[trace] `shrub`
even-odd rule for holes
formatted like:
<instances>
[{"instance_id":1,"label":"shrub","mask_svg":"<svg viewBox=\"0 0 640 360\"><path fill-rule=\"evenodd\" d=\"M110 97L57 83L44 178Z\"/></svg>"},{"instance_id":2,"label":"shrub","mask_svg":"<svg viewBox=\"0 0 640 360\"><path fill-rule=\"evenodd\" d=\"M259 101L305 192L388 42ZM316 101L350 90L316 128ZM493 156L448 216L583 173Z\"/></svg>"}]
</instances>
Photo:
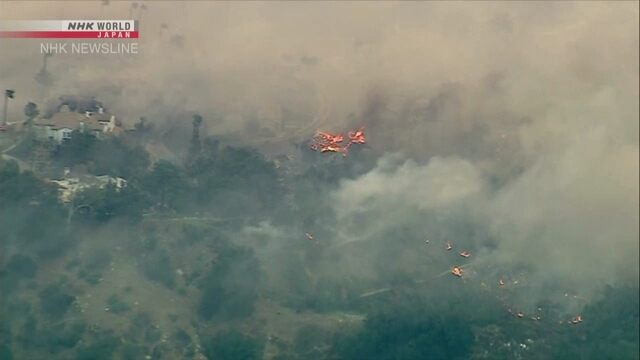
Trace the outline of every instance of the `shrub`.
<instances>
[{"instance_id":1,"label":"shrub","mask_svg":"<svg viewBox=\"0 0 640 360\"><path fill-rule=\"evenodd\" d=\"M43 314L50 317L59 318L65 315L75 300L74 296L64 291L63 287L59 284L51 284L45 288L39 293L40 301L40 308Z\"/></svg>"},{"instance_id":2,"label":"shrub","mask_svg":"<svg viewBox=\"0 0 640 360\"><path fill-rule=\"evenodd\" d=\"M16 254L11 257L4 269L5 274L9 274L17 277L23 279L34 278L37 272L38 268L37 264L31 257L21 254Z\"/></svg>"},{"instance_id":3,"label":"shrub","mask_svg":"<svg viewBox=\"0 0 640 360\"><path fill-rule=\"evenodd\" d=\"M168 253L165 249L156 249L147 256L142 263L142 268L145 276L150 280L159 282L167 287L171 289L175 287L176 277L175 272L171 264L171 260Z\"/></svg>"},{"instance_id":4,"label":"shrub","mask_svg":"<svg viewBox=\"0 0 640 360\"><path fill-rule=\"evenodd\" d=\"M131 309L130 305L123 301L117 294L114 294L107 299L107 304L109 308L109 311L115 314L118 314L129 311Z\"/></svg>"},{"instance_id":5,"label":"shrub","mask_svg":"<svg viewBox=\"0 0 640 360\"><path fill-rule=\"evenodd\" d=\"M249 337L244 336L242 333L233 330L226 332L220 333L207 339L201 344L204 350L205 356L210 360L258 360L263 358L263 344Z\"/></svg>"}]
</instances>

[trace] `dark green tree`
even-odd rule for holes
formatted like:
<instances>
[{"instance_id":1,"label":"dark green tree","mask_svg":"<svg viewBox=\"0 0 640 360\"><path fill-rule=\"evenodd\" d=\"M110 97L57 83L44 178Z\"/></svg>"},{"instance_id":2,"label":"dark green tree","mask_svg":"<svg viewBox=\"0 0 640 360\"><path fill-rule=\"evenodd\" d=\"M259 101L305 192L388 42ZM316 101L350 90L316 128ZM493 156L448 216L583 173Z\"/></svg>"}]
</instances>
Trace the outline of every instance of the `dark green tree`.
<instances>
[{"instance_id":1,"label":"dark green tree","mask_svg":"<svg viewBox=\"0 0 640 360\"><path fill-rule=\"evenodd\" d=\"M24 109L24 113L26 117L26 121L25 123L26 125L30 125L33 121L39 114L40 112L37 105L32 102L28 102Z\"/></svg>"},{"instance_id":2,"label":"dark green tree","mask_svg":"<svg viewBox=\"0 0 640 360\"><path fill-rule=\"evenodd\" d=\"M203 152L189 165L189 171L198 187L198 201L202 204L207 204L216 200L225 201L234 200L235 211L246 212L248 209L257 210L268 208L272 209L283 196L283 188L275 165L254 149L235 147L228 147L220 148L216 141L208 139L204 143ZM234 210L229 207L228 212L233 212ZM218 197L227 196L223 199Z\"/></svg>"},{"instance_id":3,"label":"dark green tree","mask_svg":"<svg viewBox=\"0 0 640 360\"><path fill-rule=\"evenodd\" d=\"M62 206L58 201L58 192L56 186L43 182L30 172L20 172L17 164L13 161L0 161L0 211L0 225L3 230L0 239L3 243L12 242L20 249L32 251L39 254L48 255L60 254L70 243L71 238L64 235L64 214Z\"/></svg>"},{"instance_id":4,"label":"dark green tree","mask_svg":"<svg viewBox=\"0 0 640 360\"><path fill-rule=\"evenodd\" d=\"M198 314L201 318L209 320L218 315L226 319L243 318L251 315L254 310L254 304L257 298L257 292L260 282L260 269L259 264L251 248L239 247L234 245L227 241L221 240L223 244L219 244L218 256L216 261L210 270L203 279L203 291L200 303L198 307Z\"/></svg>"},{"instance_id":5,"label":"dark green tree","mask_svg":"<svg viewBox=\"0 0 640 360\"><path fill-rule=\"evenodd\" d=\"M97 224L104 223L115 218L123 218L133 223L137 223L142 220L143 211L151 205L148 200L142 193L135 184L127 184L119 189L115 181L111 181L103 187L92 187L84 189L75 194L67 207L67 228L69 231L72 220L79 218L89 223Z\"/></svg>"},{"instance_id":6,"label":"dark green tree","mask_svg":"<svg viewBox=\"0 0 640 360\"><path fill-rule=\"evenodd\" d=\"M602 299L586 307L584 311L584 316L588 323L584 323L586 336L583 351L587 354L586 359L631 359L638 356L640 348L640 298L638 286L624 286L615 288L610 286L604 289ZM580 345L581 343L574 334L572 343Z\"/></svg>"},{"instance_id":7,"label":"dark green tree","mask_svg":"<svg viewBox=\"0 0 640 360\"><path fill-rule=\"evenodd\" d=\"M95 159L98 142L97 138L91 133L79 131L73 131L71 138L58 147L54 153L54 159L57 165L61 167L71 167L82 164L87 164Z\"/></svg>"},{"instance_id":8,"label":"dark green tree","mask_svg":"<svg viewBox=\"0 0 640 360\"><path fill-rule=\"evenodd\" d=\"M57 284L52 284L46 287L38 294L41 301L41 310L44 315L54 318L60 318L65 315L75 300L74 296L66 291L62 284L56 283Z\"/></svg>"},{"instance_id":9,"label":"dark green tree","mask_svg":"<svg viewBox=\"0 0 640 360\"><path fill-rule=\"evenodd\" d=\"M9 209L16 206L22 205L26 205L29 201L38 199L41 195L45 195L43 191L45 187L41 181L30 172L20 172L18 163L12 160L7 161L0 161L0 199L1 197L0 206L4 209Z\"/></svg>"},{"instance_id":10,"label":"dark green tree","mask_svg":"<svg viewBox=\"0 0 640 360\"><path fill-rule=\"evenodd\" d=\"M146 129L148 124L148 119L145 117L141 117L137 123L135 123L134 127L136 130L136 131L140 132Z\"/></svg>"},{"instance_id":11,"label":"dark green tree","mask_svg":"<svg viewBox=\"0 0 640 360\"><path fill-rule=\"evenodd\" d=\"M8 100L10 99L14 99L15 95L15 91L10 89L6 89L4 95L3 118L3 126L6 126L7 122L7 118Z\"/></svg>"},{"instance_id":12,"label":"dark green tree","mask_svg":"<svg viewBox=\"0 0 640 360\"><path fill-rule=\"evenodd\" d=\"M107 174L116 177L121 177L128 180L141 176L148 171L151 161L148 153L141 145L133 146L126 146L122 140L116 137L109 139L96 142L96 148L92 160L95 165L96 174L102 175Z\"/></svg>"},{"instance_id":13,"label":"dark green tree","mask_svg":"<svg viewBox=\"0 0 640 360\"><path fill-rule=\"evenodd\" d=\"M200 136L200 128L203 122L202 116L198 115L193 115L193 133L192 135L188 158L188 162L191 163L201 152L202 146Z\"/></svg>"},{"instance_id":14,"label":"dark green tree","mask_svg":"<svg viewBox=\"0 0 640 360\"><path fill-rule=\"evenodd\" d=\"M148 193L154 201L154 203L160 205L162 209L166 207L177 208L184 208L190 200L185 197L188 193L189 182L183 169L166 160L159 160L154 166L152 171L147 175L142 184L142 190Z\"/></svg>"},{"instance_id":15,"label":"dark green tree","mask_svg":"<svg viewBox=\"0 0 640 360\"><path fill-rule=\"evenodd\" d=\"M471 353L474 337L470 325L464 320L455 316L444 316L426 313L420 306L409 306L399 305L389 306L369 315L362 329L352 334L344 333L337 334L335 348L340 359L429 359L440 360L467 359Z\"/></svg>"},{"instance_id":16,"label":"dark green tree","mask_svg":"<svg viewBox=\"0 0 640 360\"><path fill-rule=\"evenodd\" d=\"M36 262L30 257L26 255L22 254L17 254L12 256L7 264L3 270L5 274L9 274L21 278L34 278L38 270L38 266Z\"/></svg>"},{"instance_id":17,"label":"dark green tree","mask_svg":"<svg viewBox=\"0 0 640 360\"><path fill-rule=\"evenodd\" d=\"M220 333L203 341L201 345L204 349L205 356L210 360L257 360L263 358L263 344L252 338L248 337L237 331L231 329L231 331Z\"/></svg>"}]
</instances>

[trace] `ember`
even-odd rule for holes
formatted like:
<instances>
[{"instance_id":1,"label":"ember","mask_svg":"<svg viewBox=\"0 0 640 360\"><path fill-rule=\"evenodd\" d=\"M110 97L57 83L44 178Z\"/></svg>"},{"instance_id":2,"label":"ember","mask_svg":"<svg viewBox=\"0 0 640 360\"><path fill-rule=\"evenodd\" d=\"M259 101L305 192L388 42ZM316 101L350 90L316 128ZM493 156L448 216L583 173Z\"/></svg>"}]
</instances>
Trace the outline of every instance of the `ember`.
<instances>
[{"instance_id":1,"label":"ember","mask_svg":"<svg viewBox=\"0 0 640 360\"><path fill-rule=\"evenodd\" d=\"M461 268L457 266L455 266L452 270L452 274L459 277L462 277L463 273Z\"/></svg>"}]
</instances>

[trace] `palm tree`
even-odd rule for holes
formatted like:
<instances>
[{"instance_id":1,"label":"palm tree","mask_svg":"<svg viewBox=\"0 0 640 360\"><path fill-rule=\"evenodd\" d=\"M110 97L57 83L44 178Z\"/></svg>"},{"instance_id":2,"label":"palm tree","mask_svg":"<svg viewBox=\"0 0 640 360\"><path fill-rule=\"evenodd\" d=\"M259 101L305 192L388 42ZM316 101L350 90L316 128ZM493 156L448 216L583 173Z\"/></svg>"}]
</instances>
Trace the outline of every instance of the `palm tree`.
<instances>
[{"instance_id":1,"label":"palm tree","mask_svg":"<svg viewBox=\"0 0 640 360\"><path fill-rule=\"evenodd\" d=\"M10 99L14 99L15 95L15 91L10 89L6 89L8 90L5 90L4 100L3 115L3 126L6 126L7 122L7 114L8 100Z\"/></svg>"},{"instance_id":2,"label":"palm tree","mask_svg":"<svg viewBox=\"0 0 640 360\"><path fill-rule=\"evenodd\" d=\"M201 151L200 128L203 122L202 116L198 115L193 115L193 133L191 141L191 146L189 150L188 160L191 162L199 155Z\"/></svg>"},{"instance_id":3,"label":"palm tree","mask_svg":"<svg viewBox=\"0 0 640 360\"><path fill-rule=\"evenodd\" d=\"M188 12L187 1L184 1L180 4L182 4L182 33L185 33L187 29L188 21Z\"/></svg>"},{"instance_id":4,"label":"palm tree","mask_svg":"<svg viewBox=\"0 0 640 360\"><path fill-rule=\"evenodd\" d=\"M101 17L104 12L104 8L110 4L110 1L108 0L102 0L101 2L101 6L100 11Z\"/></svg>"},{"instance_id":5,"label":"palm tree","mask_svg":"<svg viewBox=\"0 0 640 360\"><path fill-rule=\"evenodd\" d=\"M41 71L43 72L47 72L47 63L48 63L47 59L53 56L53 53L49 51L48 51L44 53L43 60L43 65Z\"/></svg>"},{"instance_id":6,"label":"palm tree","mask_svg":"<svg viewBox=\"0 0 640 360\"><path fill-rule=\"evenodd\" d=\"M146 5L144 3L140 5L138 15L138 19L136 20L140 20L142 16L143 11L146 11L147 9Z\"/></svg>"},{"instance_id":7,"label":"palm tree","mask_svg":"<svg viewBox=\"0 0 640 360\"><path fill-rule=\"evenodd\" d=\"M162 38L163 31L167 29L168 29L168 24L164 23L162 23L160 27L159 34L159 38Z\"/></svg>"},{"instance_id":8,"label":"palm tree","mask_svg":"<svg viewBox=\"0 0 640 360\"><path fill-rule=\"evenodd\" d=\"M37 116L38 116L40 112L38 108L37 104L36 104L32 102L28 102L24 109L24 113L26 117L25 125L30 125Z\"/></svg>"},{"instance_id":9,"label":"palm tree","mask_svg":"<svg viewBox=\"0 0 640 360\"><path fill-rule=\"evenodd\" d=\"M129 18L132 19L133 19L133 11L138 8L138 3L136 2L132 2L131 5L129 14Z\"/></svg>"},{"instance_id":10,"label":"palm tree","mask_svg":"<svg viewBox=\"0 0 640 360\"><path fill-rule=\"evenodd\" d=\"M44 56L43 57L43 65L40 71L36 76L36 81L42 85L46 86L51 85L53 81L52 80L50 74L49 74L47 69L48 59L49 58L53 56L53 52L45 52Z\"/></svg>"}]
</instances>

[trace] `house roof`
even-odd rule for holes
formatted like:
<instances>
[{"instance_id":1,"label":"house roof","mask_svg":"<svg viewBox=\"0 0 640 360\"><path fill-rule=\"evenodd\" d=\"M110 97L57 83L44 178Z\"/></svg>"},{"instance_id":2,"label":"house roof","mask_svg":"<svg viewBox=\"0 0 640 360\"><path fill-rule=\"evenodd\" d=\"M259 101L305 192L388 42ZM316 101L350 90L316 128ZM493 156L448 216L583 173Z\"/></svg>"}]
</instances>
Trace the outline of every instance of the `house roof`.
<instances>
[{"instance_id":1,"label":"house roof","mask_svg":"<svg viewBox=\"0 0 640 360\"><path fill-rule=\"evenodd\" d=\"M110 122L111 119L113 115L107 112L103 112L105 113L95 113L91 116L94 117L97 121L102 122Z\"/></svg>"},{"instance_id":2,"label":"house roof","mask_svg":"<svg viewBox=\"0 0 640 360\"><path fill-rule=\"evenodd\" d=\"M49 118L41 118L35 121L34 125L46 126L50 126L56 129L60 129L67 128L76 130L83 122L87 128L96 131L102 131L104 126L100 124L100 121L109 121L112 115L108 113L98 114L94 113L89 116L83 113L74 112L69 110L65 105L61 110Z\"/></svg>"}]
</instances>

